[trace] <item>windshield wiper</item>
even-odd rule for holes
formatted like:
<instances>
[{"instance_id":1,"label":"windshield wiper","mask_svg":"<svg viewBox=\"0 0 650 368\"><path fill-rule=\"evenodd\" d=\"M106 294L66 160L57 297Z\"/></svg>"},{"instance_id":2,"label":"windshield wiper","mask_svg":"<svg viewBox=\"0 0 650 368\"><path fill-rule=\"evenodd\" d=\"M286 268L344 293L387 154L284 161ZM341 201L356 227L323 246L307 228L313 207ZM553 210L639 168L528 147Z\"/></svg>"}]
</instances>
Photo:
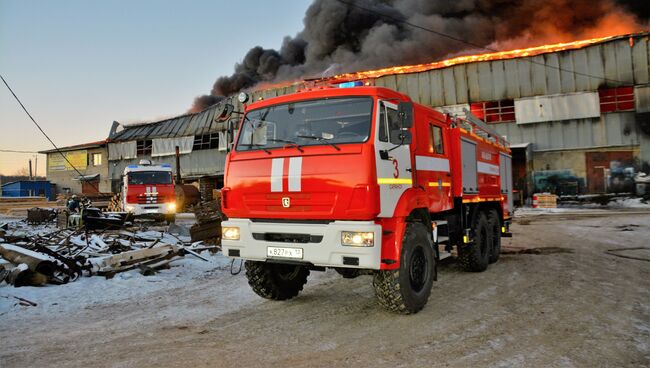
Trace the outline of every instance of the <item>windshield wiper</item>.
<instances>
[{"instance_id":1,"label":"windshield wiper","mask_svg":"<svg viewBox=\"0 0 650 368\"><path fill-rule=\"evenodd\" d=\"M333 147L337 150L340 151L340 147L339 147L328 139L322 137L305 135L300 135L296 136L299 138L312 139L320 142L324 142L329 145Z\"/></svg>"},{"instance_id":2,"label":"windshield wiper","mask_svg":"<svg viewBox=\"0 0 650 368\"><path fill-rule=\"evenodd\" d=\"M272 152L264 147L264 145L260 144L239 144L239 146L250 147L256 147L261 149L268 154L271 154Z\"/></svg>"},{"instance_id":3,"label":"windshield wiper","mask_svg":"<svg viewBox=\"0 0 650 368\"><path fill-rule=\"evenodd\" d=\"M291 146L296 148L297 149L301 152L305 152L304 151L300 145L295 142L290 140L278 139L267 138L268 141L274 142L278 142L290 144Z\"/></svg>"}]
</instances>

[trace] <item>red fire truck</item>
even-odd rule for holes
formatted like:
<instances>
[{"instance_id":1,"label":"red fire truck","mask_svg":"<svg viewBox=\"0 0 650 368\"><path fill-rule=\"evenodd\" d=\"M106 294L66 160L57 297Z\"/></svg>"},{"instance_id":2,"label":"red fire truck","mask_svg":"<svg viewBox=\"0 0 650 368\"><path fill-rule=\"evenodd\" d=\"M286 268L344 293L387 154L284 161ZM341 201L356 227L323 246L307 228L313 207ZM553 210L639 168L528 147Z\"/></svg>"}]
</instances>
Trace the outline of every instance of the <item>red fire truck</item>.
<instances>
[{"instance_id":1,"label":"red fire truck","mask_svg":"<svg viewBox=\"0 0 650 368\"><path fill-rule=\"evenodd\" d=\"M222 223L222 244L224 255L245 260L246 275L253 290L262 297L277 300L291 299L301 291L311 270L333 268L346 278L367 274L374 276L373 285L380 304L390 311L406 314L418 312L428 301L433 281L437 279L437 261L454 255L465 270L480 272L499 259L501 237L508 236L512 209L511 158L507 142L477 118L460 119L413 102L409 97L389 89L347 83L334 87L313 89L249 104L241 121L234 149L228 154L222 200L223 211L229 218Z\"/></svg>"},{"instance_id":2,"label":"red fire truck","mask_svg":"<svg viewBox=\"0 0 650 368\"><path fill-rule=\"evenodd\" d=\"M122 209L127 212L139 217L149 217L161 220L172 221L175 219L176 207L176 197L171 165L167 164L154 165L150 160L141 160L139 165L129 165L124 169L122 189Z\"/></svg>"}]
</instances>

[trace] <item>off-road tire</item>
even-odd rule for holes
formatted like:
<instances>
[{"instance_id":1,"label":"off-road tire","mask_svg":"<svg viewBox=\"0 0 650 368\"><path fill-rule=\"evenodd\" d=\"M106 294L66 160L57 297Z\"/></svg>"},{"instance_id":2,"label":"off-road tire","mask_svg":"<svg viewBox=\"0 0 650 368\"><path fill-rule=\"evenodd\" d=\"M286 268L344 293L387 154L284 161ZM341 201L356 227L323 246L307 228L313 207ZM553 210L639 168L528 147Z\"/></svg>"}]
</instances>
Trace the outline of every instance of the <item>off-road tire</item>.
<instances>
[{"instance_id":1,"label":"off-road tire","mask_svg":"<svg viewBox=\"0 0 650 368\"><path fill-rule=\"evenodd\" d=\"M245 265L248 282L255 293L264 298L274 300L288 300L298 295L306 283L310 272L306 267L298 265L281 264L252 261L246 261Z\"/></svg>"},{"instance_id":2,"label":"off-road tire","mask_svg":"<svg viewBox=\"0 0 650 368\"><path fill-rule=\"evenodd\" d=\"M432 241L427 231L427 227L420 223L408 223L402 243L401 261L399 269L380 271L374 275L373 286L380 305L389 311L400 314L411 314L420 311L427 302L430 295L435 271L435 258L433 252Z\"/></svg>"},{"instance_id":3,"label":"off-road tire","mask_svg":"<svg viewBox=\"0 0 650 368\"><path fill-rule=\"evenodd\" d=\"M481 272L486 270L488 266L489 260L491 241L492 236L489 230L487 215L482 211L476 215L472 228L474 233L474 238L472 243L462 246L459 250L459 262L461 266L465 271L476 272Z\"/></svg>"},{"instance_id":4,"label":"off-road tire","mask_svg":"<svg viewBox=\"0 0 650 368\"><path fill-rule=\"evenodd\" d=\"M348 279L352 279L357 277L361 274L359 269L351 268L335 268L335 271L344 278Z\"/></svg>"},{"instance_id":5,"label":"off-road tire","mask_svg":"<svg viewBox=\"0 0 650 368\"><path fill-rule=\"evenodd\" d=\"M496 210L493 209L488 212L488 228L492 235L491 242L490 252L489 257L489 263L494 263L498 261L500 255L501 249L501 225L499 216Z\"/></svg>"}]
</instances>

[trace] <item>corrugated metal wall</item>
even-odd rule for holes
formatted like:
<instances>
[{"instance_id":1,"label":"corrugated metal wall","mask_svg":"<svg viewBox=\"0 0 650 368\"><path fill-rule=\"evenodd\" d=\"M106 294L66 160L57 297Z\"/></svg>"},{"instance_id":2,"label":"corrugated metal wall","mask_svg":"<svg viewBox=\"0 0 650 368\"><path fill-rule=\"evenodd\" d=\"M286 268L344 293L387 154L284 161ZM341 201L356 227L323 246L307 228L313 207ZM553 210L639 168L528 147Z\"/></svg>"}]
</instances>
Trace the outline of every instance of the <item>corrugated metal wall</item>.
<instances>
[{"instance_id":1,"label":"corrugated metal wall","mask_svg":"<svg viewBox=\"0 0 650 368\"><path fill-rule=\"evenodd\" d=\"M375 80L375 85L394 89L407 94L417 102L434 107L466 103L588 91L596 91L600 86L636 85L650 83L650 52L647 36L633 37L632 43L628 38L620 39L590 46L581 49L564 51L524 58L480 62L460 65L413 74L383 76Z\"/></svg>"}]
</instances>

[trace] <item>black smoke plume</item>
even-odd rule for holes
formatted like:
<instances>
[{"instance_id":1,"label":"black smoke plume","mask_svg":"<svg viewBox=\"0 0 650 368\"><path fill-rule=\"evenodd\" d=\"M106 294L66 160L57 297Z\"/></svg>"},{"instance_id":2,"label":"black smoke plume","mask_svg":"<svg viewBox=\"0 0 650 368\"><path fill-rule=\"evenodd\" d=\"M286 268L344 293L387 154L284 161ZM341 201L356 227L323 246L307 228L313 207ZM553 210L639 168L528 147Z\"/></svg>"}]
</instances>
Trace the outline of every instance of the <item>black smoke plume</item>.
<instances>
[{"instance_id":1,"label":"black smoke plume","mask_svg":"<svg viewBox=\"0 0 650 368\"><path fill-rule=\"evenodd\" d=\"M305 78L324 77L342 73L391 66L431 62L447 56L465 53L486 52L482 47L501 50L639 31L650 26L650 1L620 0L356 0L315 0L308 9L303 20L304 29L293 37L286 37L280 50L267 49L257 46L248 51L241 63L236 64L234 74L217 78L210 94L197 97L190 111L199 111L227 96L262 82L276 82ZM404 22L413 24L467 41L463 43L409 25Z\"/></svg>"}]
</instances>

